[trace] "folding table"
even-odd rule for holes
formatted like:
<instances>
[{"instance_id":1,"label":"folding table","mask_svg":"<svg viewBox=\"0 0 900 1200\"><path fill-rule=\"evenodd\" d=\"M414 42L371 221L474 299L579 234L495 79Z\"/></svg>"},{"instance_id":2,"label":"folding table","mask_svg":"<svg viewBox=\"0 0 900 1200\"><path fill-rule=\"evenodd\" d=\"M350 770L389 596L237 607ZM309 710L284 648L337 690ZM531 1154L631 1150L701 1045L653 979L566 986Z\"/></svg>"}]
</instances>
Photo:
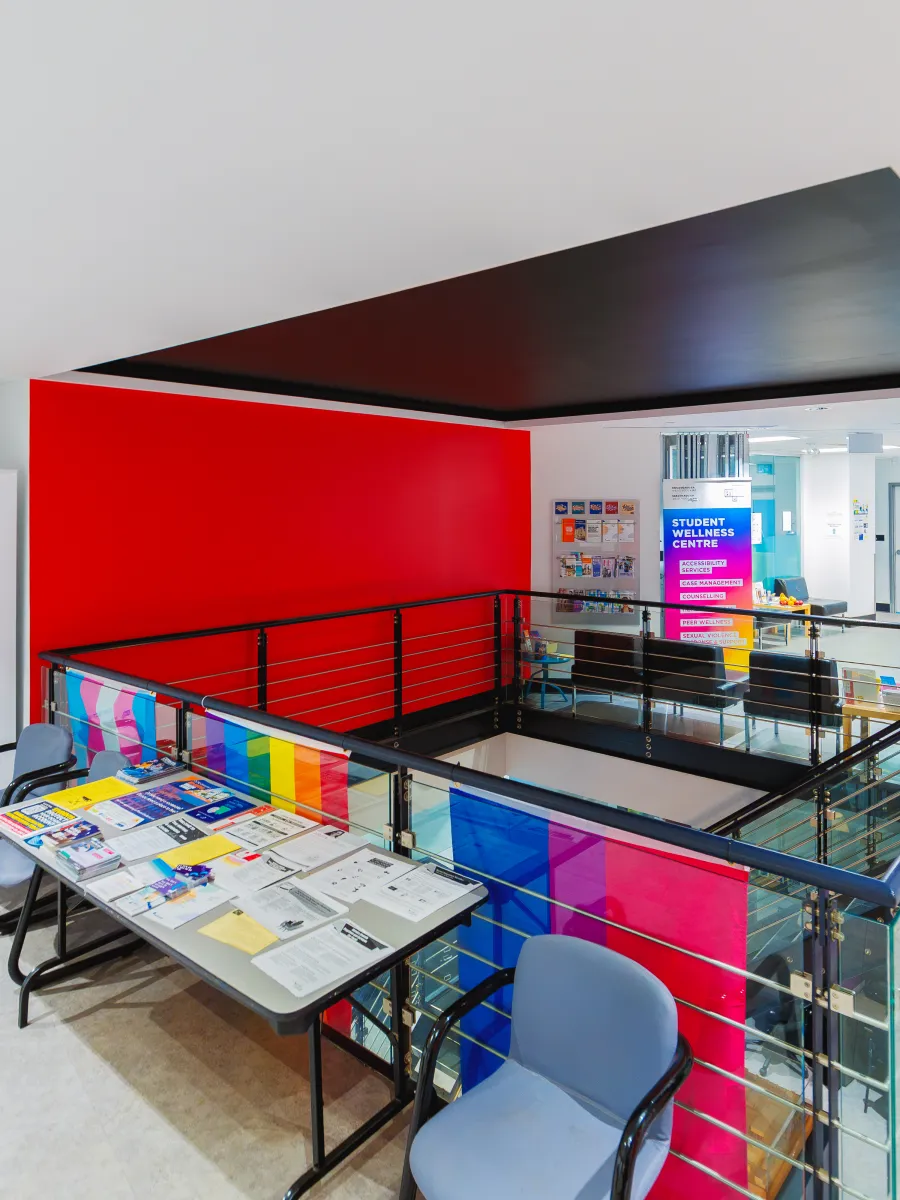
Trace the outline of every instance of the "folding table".
<instances>
[{"instance_id":1,"label":"folding table","mask_svg":"<svg viewBox=\"0 0 900 1200\"><path fill-rule=\"evenodd\" d=\"M351 921L394 949L359 973L300 999L252 963L250 955L200 933L199 929L242 903L239 896L171 931L143 914L133 918L92 896L58 868L53 851L32 848L0 826L0 835L30 856L41 871L34 873L10 953L10 966L16 965L43 875L57 879L62 919L55 956L34 968L21 984L27 1013L27 996L36 984L79 974L92 965L134 950L145 940L206 982L263 1017L279 1035L307 1034L308 1044L313 1165L288 1188L284 1200L296 1200L402 1110L412 1098L409 1057L412 1010L408 1007L409 979L408 957L461 924L470 922L473 912L488 896L482 886L420 921L410 921L362 899L348 905L349 912L339 919ZM392 1080L391 1100L336 1146L326 1152L322 1076L321 1041L322 1034ZM326 1010L345 999L386 1035L392 1047L392 1065L388 1065L321 1021ZM66 891L83 898L113 919L122 929L95 939L79 948L66 945ZM389 971L390 975L390 1006L389 1024L364 1008L352 993ZM130 836L93 817L104 836ZM296 875L315 884L315 871ZM126 937L125 945L104 947ZM376 847L385 857L400 857ZM64 806L64 793L54 797ZM266 848L277 853L278 843ZM2 811L13 813L20 804Z\"/></svg>"}]
</instances>

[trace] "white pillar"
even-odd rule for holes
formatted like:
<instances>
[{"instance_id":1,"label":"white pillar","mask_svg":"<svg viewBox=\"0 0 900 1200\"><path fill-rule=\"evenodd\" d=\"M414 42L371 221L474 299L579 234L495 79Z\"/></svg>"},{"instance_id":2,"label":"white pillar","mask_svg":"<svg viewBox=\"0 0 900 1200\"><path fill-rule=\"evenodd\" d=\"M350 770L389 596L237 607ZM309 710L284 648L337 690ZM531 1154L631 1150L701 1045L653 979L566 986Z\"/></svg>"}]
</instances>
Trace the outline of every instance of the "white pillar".
<instances>
[{"instance_id":1,"label":"white pillar","mask_svg":"<svg viewBox=\"0 0 900 1200\"><path fill-rule=\"evenodd\" d=\"M28 722L29 706L29 611L28 585L28 485L30 406L30 380L0 383L0 468L16 470L18 474L17 633L18 652L17 673L17 694L18 728Z\"/></svg>"},{"instance_id":2,"label":"white pillar","mask_svg":"<svg viewBox=\"0 0 900 1200\"><path fill-rule=\"evenodd\" d=\"M801 457L802 535L802 570L811 596L847 601L849 616L864 617L875 614L875 537L874 532L875 454L820 454Z\"/></svg>"}]
</instances>

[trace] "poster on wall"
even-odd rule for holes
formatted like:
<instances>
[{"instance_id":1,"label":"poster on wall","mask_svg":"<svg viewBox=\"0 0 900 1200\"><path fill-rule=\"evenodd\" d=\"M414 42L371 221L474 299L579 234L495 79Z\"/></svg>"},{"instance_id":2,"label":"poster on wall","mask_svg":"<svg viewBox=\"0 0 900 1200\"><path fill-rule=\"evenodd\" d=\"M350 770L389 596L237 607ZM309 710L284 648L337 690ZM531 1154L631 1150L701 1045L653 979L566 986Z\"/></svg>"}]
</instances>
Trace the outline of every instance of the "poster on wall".
<instances>
[{"instance_id":1,"label":"poster on wall","mask_svg":"<svg viewBox=\"0 0 900 1200\"><path fill-rule=\"evenodd\" d=\"M588 497L559 499L552 502L552 577L558 598L555 605L556 613L563 623L577 618L577 624L592 616L601 624L624 625L637 624L639 591L639 501L626 499L592 499Z\"/></svg>"},{"instance_id":2,"label":"poster on wall","mask_svg":"<svg viewBox=\"0 0 900 1200\"><path fill-rule=\"evenodd\" d=\"M753 608L752 576L751 489L750 480L675 480L663 481L663 522L665 602L681 606L666 611L666 637L715 645L746 653L753 646L753 618L690 611L690 603L711 607Z\"/></svg>"}]
</instances>

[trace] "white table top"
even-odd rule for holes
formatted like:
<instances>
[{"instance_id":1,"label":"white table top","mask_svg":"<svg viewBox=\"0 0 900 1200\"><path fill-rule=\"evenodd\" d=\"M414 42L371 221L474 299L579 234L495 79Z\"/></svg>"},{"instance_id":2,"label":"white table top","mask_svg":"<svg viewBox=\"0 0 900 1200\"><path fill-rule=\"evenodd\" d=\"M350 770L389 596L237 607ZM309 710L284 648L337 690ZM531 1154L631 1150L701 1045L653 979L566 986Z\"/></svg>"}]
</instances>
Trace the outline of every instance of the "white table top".
<instances>
[{"instance_id":1,"label":"white table top","mask_svg":"<svg viewBox=\"0 0 900 1200\"><path fill-rule=\"evenodd\" d=\"M394 953L379 960L365 972L300 999L252 963L251 955L198 932L203 926L241 905L241 897L228 901L171 931L142 915L128 918L118 909L92 895L58 868L54 850L27 846L21 839L0 827L0 836L32 859L49 874L63 881L72 893L85 896L91 904L211 984L262 1015L280 1033L304 1032L317 1014L462 922L486 899L487 891L482 886L420 921L410 921L362 899L348 905L349 912L340 920L350 920L396 949ZM89 809L71 809L77 817L87 817L100 828L103 837L126 837L130 834L107 824ZM139 792L191 777L197 772L183 772L139 787ZM32 797L3 811L10 812L42 798ZM315 872L297 872L296 878L315 882ZM65 808L65 792L57 792L51 798ZM147 822L136 828L145 829L158 822ZM279 842L265 848L277 852ZM398 857L377 847L387 857Z\"/></svg>"}]
</instances>

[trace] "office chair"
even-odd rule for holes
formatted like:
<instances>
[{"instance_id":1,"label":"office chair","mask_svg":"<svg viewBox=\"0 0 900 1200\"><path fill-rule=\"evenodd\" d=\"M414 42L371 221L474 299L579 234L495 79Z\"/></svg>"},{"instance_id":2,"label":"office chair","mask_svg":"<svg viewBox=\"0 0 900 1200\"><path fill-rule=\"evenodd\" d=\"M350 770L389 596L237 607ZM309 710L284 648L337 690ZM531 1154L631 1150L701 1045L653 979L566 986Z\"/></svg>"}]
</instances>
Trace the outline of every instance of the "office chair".
<instances>
[{"instance_id":1,"label":"office chair","mask_svg":"<svg viewBox=\"0 0 900 1200\"><path fill-rule=\"evenodd\" d=\"M59 882L53 894L35 900L29 919L22 920L23 905L3 917L3 923L11 922L14 935L8 958L8 973L13 982L21 986L25 978L19 962L26 935L32 923L52 911L58 922L56 940L58 947L62 922L75 911L88 903L77 896L74 906L69 907L65 885ZM55 781L48 790L57 790L69 780L84 779L90 783L113 776L124 767L131 766L130 760L123 754L117 751L100 751L95 754L89 769L72 770L50 777ZM5 846L28 866L25 872L16 882L30 879L29 892L35 894L41 882L41 872L28 857L0 842L0 854ZM0 932L5 932L4 924L0 924Z\"/></svg>"},{"instance_id":2,"label":"office chair","mask_svg":"<svg viewBox=\"0 0 900 1200\"><path fill-rule=\"evenodd\" d=\"M644 1200L664 1165L671 1140L673 1097L690 1072L693 1059L687 1041L678 1034L675 1002L665 986L642 966L600 945L561 935L535 935L524 944L516 967L499 970L459 999L437 1019L428 1037L421 1063L399 1200L414 1200L418 1185L428 1200L548 1200L572 1200L590 1195L593 1200ZM436 1057L449 1030L494 992L514 982L510 1055L497 1071L432 1117Z\"/></svg>"},{"instance_id":3,"label":"office chair","mask_svg":"<svg viewBox=\"0 0 900 1200\"><path fill-rule=\"evenodd\" d=\"M23 728L16 745L12 780L0 798L0 808L25 800L29 795L38 796L58 790L71 775L70 769L76 761L72 751L72 736L70 731L58 725L36 723ZM5 841L0 841L0 889L14 887L26 881L32 875L33 863L29 858ZM12 932L18 920L20 908L0 916L0 934Z\"/></svg>"}]
</instances>

